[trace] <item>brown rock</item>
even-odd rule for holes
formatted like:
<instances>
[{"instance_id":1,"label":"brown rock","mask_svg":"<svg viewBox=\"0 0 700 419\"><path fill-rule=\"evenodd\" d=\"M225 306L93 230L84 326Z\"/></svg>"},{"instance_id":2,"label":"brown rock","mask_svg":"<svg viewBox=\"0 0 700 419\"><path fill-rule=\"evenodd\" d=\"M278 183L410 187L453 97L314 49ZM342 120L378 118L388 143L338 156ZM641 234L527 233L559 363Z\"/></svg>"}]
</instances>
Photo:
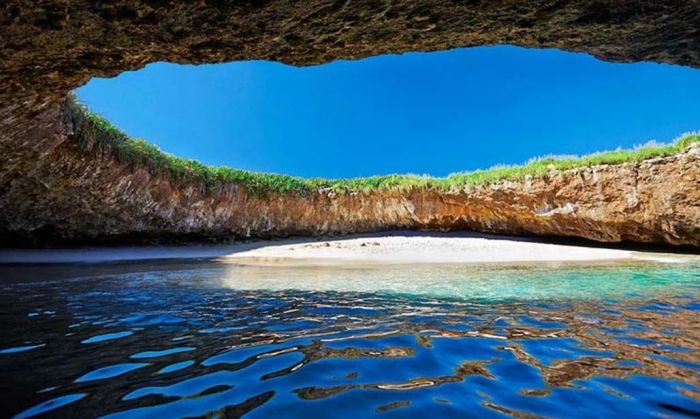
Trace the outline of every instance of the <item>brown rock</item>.
<instances>
[{"instance_id":1,"label":"brown rock","mask_svg":"<svg viewBox=\"0 0 700 419\"><path fill-rule=\"evenodd\" d=\"M699 157L691 152L643 163L580 169L531 178L524 182L504 182L469 190L445 193L430 189L332 196L321 192L308 196L292 195L252 198L233 185L224 185L217 194L207 194L198 185L180 186L164 176L150 173L146 168L123 164L98 148L78 147L71 122L61 110L66 93L95 76L110 76L154 62L205 63L253 59L276 60L298 65L316 64L340 58L355 58L414 50L426 51L476 45L509 44L587 52L608 61L655 61L700 67L700 5L697 1L657 0L491 1L300 1L128 1L99 2L71 0L33 2L6 0L0 8L0 236L5 244L35 245L48 243L167 239L174 240L326 234L402 228L467 229L500 233L569 236L610 242L623 241L700 245Z\"/></svg>"}]
</instances>

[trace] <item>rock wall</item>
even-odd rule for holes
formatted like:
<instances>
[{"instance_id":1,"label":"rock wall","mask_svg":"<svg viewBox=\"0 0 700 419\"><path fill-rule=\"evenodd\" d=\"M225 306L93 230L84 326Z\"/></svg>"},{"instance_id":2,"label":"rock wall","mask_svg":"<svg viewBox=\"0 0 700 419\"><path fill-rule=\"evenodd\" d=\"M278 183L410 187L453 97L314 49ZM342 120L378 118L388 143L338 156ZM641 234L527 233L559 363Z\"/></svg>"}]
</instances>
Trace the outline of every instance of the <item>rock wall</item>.
<instances>
[{"instance_id":1,"label":"rock wall","mask_svg":"<svg viewBox=\"0 0 700 419\"><path fill-rule=\"evenodd\" d=\"M153 174L148 168L123 163L97 146L83 145L64 132L48 132L41 147L32 148L33 154L18 156L24 174L5 185L1 201L2 236L8 244L30 245L76 243L229 239L247 237L273 237L352 233L401 228L446 230L459 229L520 235L539 235L583 238L607 242L627 241L700 246L700 147L697 143L678 155L632 163L581 168L529 177L521 181L502 181L484 186L447 191L427 188L339 194L322 190L310 193L273 193L264 197L253 196L234 184L227 184L214 194L198 183L184 186L165 175Z\"/></svg>"},{"instance_id":2,"label":"rock wall","mask_svg":"<svg viewBox=\"0 0 700 419\"><path fill-rule=\"evenodd\" d=\"M392 52L436 50L475 45L510 44L532 47L552 47L590 53L602 59L622 62L647 60L700 67L700 2L683 0L454 0L378 1L360 0L300 1L284 0L121 1L49 0L38 2L7 0L0 7L0 231L3 243L18 245L154 238L195 239L253 235L263 237L377 230L396 227L454 229L459 228L516 234L539 234L581 237L604 241L624 240L700 245L698 203L698 159L693 151L675 157L633 165L612 166L557 173L519 183L501 183L473 190L442 193L430 190L352 195L273 196L263 199L247 196L234 186L213 197L195 187L178 187L168 179L115 161L109 156L76 147L61 107L67 92L96 76L110 76L154 62L205 63L250 59L267 59L305 65Z\"/></svg>"},{"instance_id":3,"label":"rock wall","mask_svg":"<svg viewBox=\"0 0 700 419\"><path fill-rule=\"evenodd\" d=\"M187 63L205 63L254 59L274 60L299 65L317 64L341 58L359 58L377 54L437 50L469 46L505 44L586 52L609 61L654 61L700 67L700 3L694 0L306 0L167 0L149 1L127 0L100 1L78 0L45 0L38 2L5 0L0 8L0 85L14 95L34 93L45 98L60 98L65 92L86 82L93 76L110 76L156 61Z\"/></svg>"}]
</instances>

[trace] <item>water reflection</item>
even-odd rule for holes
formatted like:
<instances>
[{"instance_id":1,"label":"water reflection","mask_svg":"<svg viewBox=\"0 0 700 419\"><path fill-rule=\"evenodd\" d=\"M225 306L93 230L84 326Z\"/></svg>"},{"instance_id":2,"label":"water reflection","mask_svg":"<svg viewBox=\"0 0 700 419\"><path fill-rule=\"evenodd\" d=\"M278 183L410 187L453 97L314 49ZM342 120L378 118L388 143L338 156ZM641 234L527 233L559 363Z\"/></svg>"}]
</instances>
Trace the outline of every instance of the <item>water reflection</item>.
<instances>
[{"instance_id":1,"label":"water reflection","mask_svg":"<svg viewBox=\"0 0 700 419\"><path fill-rule=\"evenodd\" d=\"M385 267L265 268L204 262L124 265L80 265L59 267L3 268L0 307L0 390L3 416L49 413L64 416L166 417L218 416L285 417L370 416L536 415L566 417L621 414L696 415L700 412L700 278L697 265L621 265L592 267L506 266L492 268L456 266Z\"/></svg>"}]
</instances>

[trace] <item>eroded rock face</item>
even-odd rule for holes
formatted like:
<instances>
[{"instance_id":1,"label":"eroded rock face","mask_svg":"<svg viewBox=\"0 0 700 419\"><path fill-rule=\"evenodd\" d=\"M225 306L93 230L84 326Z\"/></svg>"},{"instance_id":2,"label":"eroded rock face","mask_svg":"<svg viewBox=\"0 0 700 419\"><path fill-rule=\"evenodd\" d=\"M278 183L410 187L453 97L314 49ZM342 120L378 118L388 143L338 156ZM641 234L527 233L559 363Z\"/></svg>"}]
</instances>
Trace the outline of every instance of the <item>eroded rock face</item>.
<instances>
[{"instance_id":1,"label":"eroded rock face","mask_svg":"<svg viewBox=\"0 0 700 419\"><path fill-rule=\"evenodd\" d=\"M698 156L691 153L647 163L562 172L517 183L501 183L474 190L443 193L429 190L353 195L272 196L266 200L248 196L234 186L213 197L194 187L180 187L165 179L76 146L61 108L66 93L94 76L110 76L154 62L205 63L249 59L271 59L299 65L316 64L339 58L357 58L383 53L497 44L558 48L589 53L610 61L655 61L700 67L700 5L697 1L589 0L346 1L124 1L102 2L72 0L32 2L8 0L0 8L0 232L5 243L32 245L50 242L92 241L120 237L187 237L274 236L366 231L398 227L451 229L460 228L516 234L540 234L583 237L604 241L624 240L700 245Z\"/></svg>"},{"instance_id":2,"label":"eroded rock face","mask_svg":"<svg viewBox=\"0 0 700 419\"><path fill-rule=\"evenodd\" d=\"M180 186L165 175L154 175L146 168L123 163L95 148L79 147L74 139L60 131L45 133L48 140L16 160L23 175L3 185L1 216L4 240L22 244L41 244L47 242L91 242L109 240L117 242L154 239L215 239L347 233L403 228L450 230L460 229L521 235L541 235L585 238L605 242L629 241L700 246L700 148L696 145L675 156L625 164L581 168L529 177L521 181L503 181L484 186L443 192L433 189L418 189L339 194L321 190L306 194L292 193L255 197L233 184L225 185L216 193L207 192L201 185ZM55 109L56 115L45 115L49 121L60 116L60 109Z\"/></svg>"}]
</instances>

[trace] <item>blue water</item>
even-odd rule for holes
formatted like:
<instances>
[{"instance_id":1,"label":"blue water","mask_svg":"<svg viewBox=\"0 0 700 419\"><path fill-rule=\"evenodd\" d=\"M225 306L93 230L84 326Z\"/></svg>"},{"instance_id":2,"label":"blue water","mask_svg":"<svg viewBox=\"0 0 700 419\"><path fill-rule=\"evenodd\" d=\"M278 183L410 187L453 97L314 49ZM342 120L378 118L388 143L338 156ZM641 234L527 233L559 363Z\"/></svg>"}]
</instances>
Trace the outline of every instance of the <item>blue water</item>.
<instances>
[{"instance_id":1,"label":"blue water","mask_svg":"<svg viewBox=\"0 0 700 419\"><path fill-rule=\"evenodd\" d=\"M124 331L122 332L109 333L90 337L82 341L81 343L85 344L101 342L109 340L122 338L130 335L134 333L130 331Z\"/></svg>"},{"instance_id":2,"label":"blue water","mask_svg":"<svg viewBox=\"0 0 700 419\"><path fill-rule=\"evenodd\" d=\"M307 417L403 417L508 416L589 417L593 416L650 417L698 416L700 405L700 267L692 264L656 264L477 266L458 265L307 267L257 267L203 261L185 262L0 267L0 416L93 417Z\"/></svg>"}]
</instances>

